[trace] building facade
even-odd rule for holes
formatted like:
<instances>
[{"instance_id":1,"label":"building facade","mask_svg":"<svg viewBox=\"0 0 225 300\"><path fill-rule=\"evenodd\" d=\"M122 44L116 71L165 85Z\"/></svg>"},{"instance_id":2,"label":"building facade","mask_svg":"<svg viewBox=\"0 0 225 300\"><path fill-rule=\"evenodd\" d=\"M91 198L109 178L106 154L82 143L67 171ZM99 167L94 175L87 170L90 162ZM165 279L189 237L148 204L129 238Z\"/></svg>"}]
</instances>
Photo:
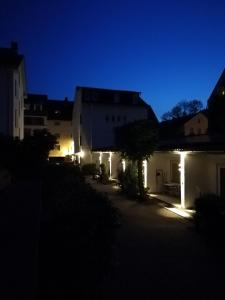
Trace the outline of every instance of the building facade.
<instances>
[{"instance_id":1,"label":"building facade","mask_svg":"<svg viewBox=\"0 0 225 300\"><path fill-rule=\"evenodd\" d=\"M75 97L73 116L73 134L75 146L75 152L78 156L79 160L84 163L93 162L103 162L103 160L109 161L112 157L113 152L115 161L118 161L118 155L115 155L116 149L114 132L115 128L136 120L145 119L149 118L157 122L157 119L150 106L141 99L139 92L127 91L105 89L82 87L77 87Z\"/></svg>"},{"instance_id":2,"label":"building facade","mask_svg":"<svg viewBox=\"0 0 225 300\"><path fill-rule=\"evenodd\" d=\"M72 135L72 124L73 102L69 101L66 97L65 100L50 100L47 95L29 94L25 102L24 132L25 136L33 135L36 132L46 129L52 134L56 136L58 143L54 150L50 151L49 155L50 159L63 159L69 156L73 156L74 152L73 140Z\"/></svg>"},{"instance_id":3,"label":"building facade","mask_svg":"<svg viewBox=\"0 0 225 300\"><path fill-rule=\"evenodd\" d=\"M16 137L23 140L24 132L24 98L26 98L26 81L24 61L24 57L18 53L18 47L17 43L13 42L11 44L11 48L0 48L0 133L11 136Z\"/></svg>"}]
</instances>

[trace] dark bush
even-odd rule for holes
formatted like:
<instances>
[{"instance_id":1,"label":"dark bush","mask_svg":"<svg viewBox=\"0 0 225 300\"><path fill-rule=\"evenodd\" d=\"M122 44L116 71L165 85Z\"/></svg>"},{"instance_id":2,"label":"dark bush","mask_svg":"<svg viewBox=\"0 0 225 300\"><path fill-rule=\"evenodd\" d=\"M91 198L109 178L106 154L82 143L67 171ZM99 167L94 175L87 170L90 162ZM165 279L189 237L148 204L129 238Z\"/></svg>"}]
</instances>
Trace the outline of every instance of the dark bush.
<instances>
[{"instance_id":1,"label":"dark bush","mask_svg":"<svg viewBox=\"0 0 225 300\"><path fill-rule=\"evenodd\" d=\"M98 171L95 163L91 163L87 164L84 164L81 169L83 174L86 175L90 175L94 176L98 174Z\"/></svg>"},{"instance_id":2,"label":"dark bush","mask_svg":"<svg viewBox=\"0 0 225 300\"><path fill-rule=\"evenodd\" d=\"M118 177L119 183L123 192L130 197L136 197L138 194L138 178L137 171L136 167L132 164L129 164L124 173L121 169L118 173Z\"/></svg>"},{"instance_id":3,"label":"dark bush","mask_svg":"<svg viewBox=\"0 0 225 300\"><path fill-rule=\"evenodd\" d=\"M197 231L204 232L204 233L209 234L213 233L215 236L218 232L219 233L225 229L225 204L224 199L222 199L218 196L214 194L205 194L195 200L195 207L196 213L194 219Z\"/></svg>"},{"instance_id":4,"label":"dark bush","mask_svg":"<svg viewBox=\"0 0 225 300\"><path fill-rule=\"evenodd\" d=\"M114 232L117 219L117 211L112 207L111 203L106 196L96 192L85 181L81 171L78 167L67 165L50 165L46 167L43 182L43 202L42 206L43 218L41 229L40 273L40 294L39 299L70 299L74 298L83 300L88 299L99 299L98 292L103 279L109 272L113 263Z\"/></svg>"},{"instance_id":5,"label":"dark bush","mask_svg":"<svg viewBox=\"0 0 225 300\"><path fill-rule=\"evenodd\" d=\"M106 171L106 167L105 164L101 163L103 164L100 164L100 172L99 181L104 184L110 183L109 182L109 175L107 169Z\"/></svg>"}]
</instances>

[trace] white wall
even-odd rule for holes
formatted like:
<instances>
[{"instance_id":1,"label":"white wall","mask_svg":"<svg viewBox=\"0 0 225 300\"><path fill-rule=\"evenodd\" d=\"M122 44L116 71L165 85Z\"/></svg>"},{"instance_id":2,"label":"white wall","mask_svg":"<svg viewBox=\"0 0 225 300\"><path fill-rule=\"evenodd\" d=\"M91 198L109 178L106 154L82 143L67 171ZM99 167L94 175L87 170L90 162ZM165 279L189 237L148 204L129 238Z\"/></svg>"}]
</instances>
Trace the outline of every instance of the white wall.
<instances>
[{"instance_id":1,"label":"white wall","mask_svg":"<svg viewBox=\"0 0 225 300\"><path fill-rule=\"evenodd\" d=\"M96 104L88 103L82 103L82 124L81 128L82 144L85 148L101 148L113 146L115 142L114 139L114 128L125 124L124 119L124 115L126 118L126 123L136 120L141 119L147 118L147 111L145 107L133 106L123 106L119 104L117 105L107 105L95 103ZM112 119L113 115L115 117L115 121L113 123ZM109 119L107 123L106 119L107 115ZM116 120L120 116L120 121Z\"/></svg>"}]
</instances>

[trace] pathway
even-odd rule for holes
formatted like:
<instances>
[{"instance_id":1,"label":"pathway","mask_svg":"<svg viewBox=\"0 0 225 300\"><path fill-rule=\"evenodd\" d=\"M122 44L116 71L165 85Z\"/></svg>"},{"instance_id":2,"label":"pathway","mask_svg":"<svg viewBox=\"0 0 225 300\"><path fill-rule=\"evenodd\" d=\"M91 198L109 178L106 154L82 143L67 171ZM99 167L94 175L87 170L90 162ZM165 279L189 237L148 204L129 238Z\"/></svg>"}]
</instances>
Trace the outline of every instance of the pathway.
<instances>
[{"instance_id":1,"label":"pathway","mask_svg":"<svg viewBox=\"0 0 225 300\"><path fill-rule=\"evenodd\" d=\"M122 216L122 225L117 232L117 250L119 259L119 263L112 278L106 284L103 299L111 300L130 299L213 299L225 299L225 265L221 254L216 254L193 229L192 223L149 201L143 204L140 204L120 196L116 190L110 185L105 185L97 184L92 182L93 187L99 191L107 193L114 205L119 209Z\"/></svg>"}]
</instances>

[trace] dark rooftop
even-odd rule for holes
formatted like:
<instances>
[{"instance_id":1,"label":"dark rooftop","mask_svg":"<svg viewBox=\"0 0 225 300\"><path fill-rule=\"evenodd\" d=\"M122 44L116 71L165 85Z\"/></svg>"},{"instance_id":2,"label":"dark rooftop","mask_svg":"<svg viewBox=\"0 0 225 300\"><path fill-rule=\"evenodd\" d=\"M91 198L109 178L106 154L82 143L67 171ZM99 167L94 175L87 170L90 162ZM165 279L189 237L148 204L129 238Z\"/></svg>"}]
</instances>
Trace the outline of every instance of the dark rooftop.
<instances>
[{"instance_id":1,"label":"dark rooftop","mask_svg":"<svg viewBox=\"0 0 225 300\"><path fill-rule=\"evenodd\" d=\"M18 46L16 42L12 42L11 44L11 48L0 48L0 65L11 66L16 67L20 66L19 65L23 60L23 55L18 54Z\"/></svg>"},{"instance_id":2,"label":"dark rooftop","mask_svg":"<svg viewBox=\"0 0 225 300\"><path fill-rule=\"evenodd\" d=\"M149 106L140 96L140 92L134 91L121 90L107 89L98 88L86 87L77 87L77 91L82 89L82 101L88 103L108 104L125 105L130 105L143 106L148 107Z\"/></svg>"}]
</instances>

